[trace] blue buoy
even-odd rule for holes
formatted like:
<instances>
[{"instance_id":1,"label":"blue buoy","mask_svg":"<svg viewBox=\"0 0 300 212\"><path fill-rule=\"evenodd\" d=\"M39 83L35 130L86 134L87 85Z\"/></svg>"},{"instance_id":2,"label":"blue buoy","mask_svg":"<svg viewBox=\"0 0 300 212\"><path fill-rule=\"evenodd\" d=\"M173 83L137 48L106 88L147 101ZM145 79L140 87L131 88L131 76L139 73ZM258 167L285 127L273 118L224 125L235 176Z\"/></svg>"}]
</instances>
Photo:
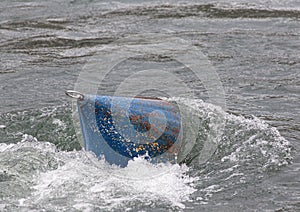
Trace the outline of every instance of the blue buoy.
<instances>
[{"instance_id":1,"label":"blue buoy","mask_svg":"<svg viewBox=\"0 0 300 212\"><path fill-rule=\"evenodd\" d=\"M127 166L129 160L141 156L149 160L154 163L165 162L176 163L177 156L181 143L182 138L181 134L181 118L179 109L177 105L164 100L155 98L137 97L133 98L109 96L83 95L76 92L67 91L67 95L77 98L77 102L84 143L84 147L87 151L91 151L95 153L97 157L104 157L107 162L123 167Z\"/></svg>"}]
</instances>

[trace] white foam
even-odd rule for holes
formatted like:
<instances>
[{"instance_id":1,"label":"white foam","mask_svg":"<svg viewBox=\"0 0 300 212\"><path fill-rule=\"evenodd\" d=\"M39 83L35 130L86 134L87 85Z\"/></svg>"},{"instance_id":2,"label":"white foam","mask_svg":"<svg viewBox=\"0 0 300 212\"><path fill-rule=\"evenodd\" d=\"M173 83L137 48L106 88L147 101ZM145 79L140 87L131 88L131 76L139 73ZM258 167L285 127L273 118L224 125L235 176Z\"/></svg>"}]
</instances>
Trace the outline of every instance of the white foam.
<instances>
[{"instance_id":1,"label":"white foam","mask_svg":"<svg viewBox=\"0 0 300 212\"><path fill-rule=\"evenodd\" d=\"M62 129L65 130L67 127L66 123L65 123L59 119L57 119L55 118L52 123L56 125L58 125L56 126Z\"/></svg>"},{"instance_id":2,"label":"white foam","mask_svg":"<svg viewBox=\"0 0 300 212\"><path fill-rule=\"evenodd\" d=\"M6 151L14 146L14 144L10 144L0 143L0 152L2 152Z\"/></svg>"},{"instance_id":3,"label":"white foam","mask_svg":"<svg viewBox=\"0 0 300 212\"><path fill-rule=\"evenodd\" d=\"M65 163L56 170L48 171L37 176L36 185L32 188L36 191L25 201L21 200L23 205L43 205L47 207L47 202L57 199L65 199L66 203L69 207L77 210L92 211L93 209L108 210L120 209L124 207L129 207L139 201L143 204L166 204L171 207L185 208L184 203L195 190L191 184L198 179L187 176L188 166L181 166L177 164L153 164L141 158L129 162L128 166L124 168L109 165L103 159L98 161L93 154L82 151L76 152L63 152L57 153L57 157L63 159ZM52 210L51 205L47 209Z\"/></svg>"}]
</instances>

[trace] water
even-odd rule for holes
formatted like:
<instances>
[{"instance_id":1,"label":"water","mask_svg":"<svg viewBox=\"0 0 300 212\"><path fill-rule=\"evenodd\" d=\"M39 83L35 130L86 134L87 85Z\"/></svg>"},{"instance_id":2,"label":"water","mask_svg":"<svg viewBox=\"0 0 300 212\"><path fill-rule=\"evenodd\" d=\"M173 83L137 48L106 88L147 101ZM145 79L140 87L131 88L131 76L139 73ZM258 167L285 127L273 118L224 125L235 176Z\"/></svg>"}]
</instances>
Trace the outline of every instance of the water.
<instances>
[{"instance_id":1,"label":"water","mask_svg":"<svg viewBox=\"0 0 300 212\"><path fill-rule=\"evenodd\" d=\"M296 211L300 209L300 167L299 146L300 130L299 102L300 97L299 66L300 5L298 1L235 1L230 3L218 1L202 1L195 4L188 1L128 1L124 2L86 1L0 1L0 85L1 89L0 130L0 210L7 211L56 211L112 211L163 211L167 210L184 211ZM198 136L198 140L192 145L185 164L151 164L139 158L132 162L124 169L106 164L103 159L97 160L94 155L81 149L73 123L71 102L63 92L74 87L78 79L98 53L108 55L113 49L118 52L142 42L159 45L174 37L187 41L199 49L210 62L219 77L226 100L225 106L211 101L209 88L196 80L194 75L185 67L168 58L151 56L125 61L114 68L106 77L107 83L102 84L98 91L107 94L113 93L125 80L126 76L131 76L142 67L175 72L187 87L167 90L181 94L181 98L167 94L168 100L176 101L193 111L189 113L194 121L186 134L191 137ZM218 143L214 153L203 150L203 140ZM186 50L177 39L170 48L171 54ZM168 91L160 90L156 95L164 95ZM133 91L141 88L133 84ZM191 89L195 98L189 98ZM92 79L91 83L96 84L98 79ZM161 54L157 48L153 53ZM225 125L219 125L218 119ZM189 63L196 62L190 58Z\"/></svg>"}]
</instances>

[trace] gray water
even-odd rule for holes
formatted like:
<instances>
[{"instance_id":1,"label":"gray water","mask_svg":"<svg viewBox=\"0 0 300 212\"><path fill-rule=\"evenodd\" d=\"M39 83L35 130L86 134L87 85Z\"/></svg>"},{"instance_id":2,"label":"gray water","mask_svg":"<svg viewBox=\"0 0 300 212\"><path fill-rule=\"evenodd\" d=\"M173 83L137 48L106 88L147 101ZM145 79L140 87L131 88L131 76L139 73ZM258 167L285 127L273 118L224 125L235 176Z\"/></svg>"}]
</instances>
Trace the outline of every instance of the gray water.
<instances>
[{"instance_id":1,"label":"gray water","mask_svg":"<svg viewBox=\"0 0 300 212\"><path fill-rule=\"evenodd\" d=\"M300 143L300 118L299 114L300 92L299 70L300 66L300 2L295 0L284 1L236 1L229 3L218 1L134 1L38 1L0 1L0 97L1 101L0 118L0 211L7 211L197 211L300 211ZM151 57L128 60L113 69L99 89L102 94L112 94L124 79L137 71L141 67L178 71L183 81L194 94L194 98L185 98L191 94L176 88L181 97L166 95L193 110L192 116L201 121L201 126L191 124L191 134L195 128L199 135L198 140L204 139L218 140L217 150L203 162L199 162L203 155L202 146L195 144L187 159L187 164L151 164L139 158L123 168L108 165L103 159L98 160L93 154L81 149L73 122L71 100L65 96L64 91L75 87L81 75L99 52L107 54L114 48L118 53L129 46L145 42L158 44L175 37L183 39L201 52L210 62L218 76L225 95L225 105L219 105L209 100L209 91L186 68L168 58L152 56L161 53L154 49ZM220 116L224 122L221 136L217 136L218 124L213 121ZM176 40L171 47L178 51L185 51ZM132 90L137 90L136 85L131 85ZM190 59L190 64L197 61ZM164 95L164 91L156 94Z\"/></svg>"}]
</instances>

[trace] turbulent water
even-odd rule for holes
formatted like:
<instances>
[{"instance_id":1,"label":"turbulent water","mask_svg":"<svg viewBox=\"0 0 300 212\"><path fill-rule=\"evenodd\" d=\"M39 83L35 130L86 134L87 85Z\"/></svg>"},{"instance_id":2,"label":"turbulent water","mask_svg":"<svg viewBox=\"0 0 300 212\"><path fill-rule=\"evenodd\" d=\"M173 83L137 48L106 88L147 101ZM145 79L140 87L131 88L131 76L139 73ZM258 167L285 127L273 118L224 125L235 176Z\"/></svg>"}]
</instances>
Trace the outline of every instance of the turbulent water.
<instances>
[{"instance_id":1,"label":"turbulent water","mask_svg":"<svg viewBox=\"0 0 300 212\"><path fill-rule=\"evenodd\" d=\"M0 103L0 211L9 211L201 211L300 211L300 144L299 108L300 98L300 41L300 5L298 1L247 1L239 0L229 3L222 1L136 1L0 1ZM191 139L186 147L188 151L182 164L153 164L138 157L125 168L110 165L81 148L80 139L73 115L72 104L63 92L68 89L79 88L83 91L89 90L80 84L83 74L88 72L95 60L104 57L101 67L108 67L109 63L125 51L137 51L151 51L151 55L134 56L115 65L100 84L100 78L90 77L88 83L96 86L99 94L113 94L127 83L133 91L141 91L141 85L132 83L138 81L146 88L145 78L137 74L142 70L151 70L151 74L146 76L146 82L164 84L170 89L146 90L144 94L163 96L170 101L178 103L191 120L184 135ZM196 79L191 67L196 67L199 56L208 60L211 68L205 70L202 82ZM195 48L201 55L185 58L186 65L175 60L173 56ZM213 92L209 88L221 87L222 92ZM162 75L156 70L162 70L172 75ZM179 87L177 76L185 86ZM169 55L164 55L160 49L166 50ZM205 82L205 76L214 80ZM153 75L157 76L164 81L158 81ZM215 79L211 73L217 73Z\"/></svg>"}]
</instances>

